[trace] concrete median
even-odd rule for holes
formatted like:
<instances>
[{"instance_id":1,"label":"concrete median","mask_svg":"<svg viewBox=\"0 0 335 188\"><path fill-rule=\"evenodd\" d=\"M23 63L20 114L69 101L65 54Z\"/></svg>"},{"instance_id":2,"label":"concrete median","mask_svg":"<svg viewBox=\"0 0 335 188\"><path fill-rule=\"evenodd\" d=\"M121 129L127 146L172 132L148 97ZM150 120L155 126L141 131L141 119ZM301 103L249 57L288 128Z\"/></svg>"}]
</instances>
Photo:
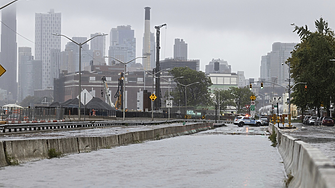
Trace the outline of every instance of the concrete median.
<instances>
[{"instance_id":1,"label":"concrete median","mask_svg":"<svg viewBox=\"0 0 335 188\"><path fill-rule=\"evenodd\" d=\"M48 153L47 140L39 139L35 140L21 140L9 141L5 141L5 151L7 155L7 158L13 160L10 162L16 162L20 163L37 160L42 159L44 159L48 157Z\"/></svg>"},{"instance_id":2,"label":"concrete median","mask_svg":"<svg viewBox=\"0 0 335 188\"><path fill-rule=\"evenodd\" d=\"M290 182L288 186L290 188L296 188L300 187L311 188L320 187L327 188L331 188L335 187L335 164L318 149L314 148L309 144L292 137L285 134L275 126L271 125L270 129L276 129L277 139L280 139L278 147L278 150L281 155L283 159L285 170L288 175L293 177Z\"/></svg>"},{"instance_id":3,"label":"concrete median","mask_svg":"<svg viewBox=\"0 0 335 188\"><path fill-rule=\"evenodd\" d=\"M3 142L0 142L0 167L8 165L7 164L5 153L4 144Z\"/></svg>"},{"instance_id":4,"label":"concrete median","mask_svg":"<svg viewBox=\"0 0 335 188\"><path fill-rule=\"evenodd\" d=\"M48 152L50 149L54 149L62 154L70 154L87 152L102 149L142 142L148 140L158 139L193 133L213 128L212 124L200 123L194 124L175 126L152 127L152 129L140 130L112 135L108 135L99 137L72 137L52 139L21 140L13 140L0 142L0 167L9 165L6 158L11 160L13 162L20 163L48 158Z\"/></svg>"}]
</instances>

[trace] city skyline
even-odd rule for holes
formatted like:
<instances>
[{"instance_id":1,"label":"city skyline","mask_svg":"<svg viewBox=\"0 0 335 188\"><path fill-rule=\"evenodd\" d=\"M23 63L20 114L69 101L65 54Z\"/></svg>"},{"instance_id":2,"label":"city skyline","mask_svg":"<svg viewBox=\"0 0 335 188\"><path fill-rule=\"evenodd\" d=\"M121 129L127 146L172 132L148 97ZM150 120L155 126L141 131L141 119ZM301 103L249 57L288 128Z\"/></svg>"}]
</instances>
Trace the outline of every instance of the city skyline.
<instances>
[{"instance_id":1,"label":"city skyline","mask_svg":"<svg viewBox=\"0 0 335 188\"><path fill-rule=\"evenodd\" d=\"M144 29L144 7L151 7L151 32L155 32L153 27L167 22L167 27L161 30L161 59L173 57L173 44L175 38L181 38L187 41L189 47L188 54L189 59L199 59L201 63L200 70L205 71L205 66L213 59L222 58L232 65L232 72L244 71L247 78L252 77L257 79L260 75L261 57L271 50L272 44L276 42L289 43L299 43L299 37L293 31L292 23L299 25L308 25L314 32L314 21L322 17L329 22L330 29L335 23L335 18L330 9L332 2L318 1L319 9L314 11L313 1L288 1L278 2L258 1L254 2L244 1L237 2L221 1L210 1L205 3L197 2L182 3L171 1L166 2L144 1L139 2L128 0L120 2L107 2L99 0L95 2L99 8L92 8L92 3L74 0L70 2L42 0L33 0L16 2L17 10L17 32L24 37L17 36L18 47L34 47L34 13L46 12L52 9L62 14L62 34L72 37L88 37L95 32L109 33L110 29L119 25L131 25L135 31L136 45L136 56L141 56L142 48L142 40ZM62 38L62 52L67 41ZM109 7L118 7L110 12ZM299 7L304 4L304 10ZM106 41L111 37L107 36Z\"/></svg>"}]
</instances>

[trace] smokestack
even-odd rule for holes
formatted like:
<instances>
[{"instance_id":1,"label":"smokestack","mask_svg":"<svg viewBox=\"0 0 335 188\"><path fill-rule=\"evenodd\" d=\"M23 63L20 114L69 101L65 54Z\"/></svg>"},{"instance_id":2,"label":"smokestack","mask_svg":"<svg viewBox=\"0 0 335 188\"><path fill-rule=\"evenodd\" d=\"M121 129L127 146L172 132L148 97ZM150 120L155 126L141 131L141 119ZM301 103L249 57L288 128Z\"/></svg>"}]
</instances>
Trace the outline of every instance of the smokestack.
<instances>
[{"instance_id":1,"label":"smokestack","mask_svg":"<svg viewBox=\"0 0 335 188\"><path fill-rule=\"evenodd\" d=\"M143 42L143 56L147 58L142 59L142 63L144 70L151 70L150 61L151 63L150 57L151 53L150 55L150 9L152 8L148 7L145 7L145 26Z\"/></svg>"}]
</instances>

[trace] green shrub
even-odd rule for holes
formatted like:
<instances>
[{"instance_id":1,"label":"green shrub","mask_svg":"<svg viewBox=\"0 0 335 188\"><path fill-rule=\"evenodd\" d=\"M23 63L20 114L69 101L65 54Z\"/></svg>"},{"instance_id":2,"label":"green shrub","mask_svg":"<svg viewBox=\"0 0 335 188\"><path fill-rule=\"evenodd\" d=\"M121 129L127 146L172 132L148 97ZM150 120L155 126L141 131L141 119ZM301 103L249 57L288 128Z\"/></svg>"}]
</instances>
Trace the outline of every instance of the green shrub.
<instances>
[{"instance_id":1,"label":"green shrub","mask_svg":"<svg viewBox=\"0 0 335 188\"><path fill-rule=\"evenodd\" d=\"M61 152L57 152L54 148L48 150L48 155L49 159L53 158L57 158L55 157L59 158L61 156Z\"/></svg>"},{"instance_id":2,"label":"green shrub","mask_svg":"<svg viewBox=\"0 0 335 188\"><path fill-rule=\"evenodd\" d=\"M277 145L277 140L276 139L277 135L274 129L272 129L272 134L267 138L271 139L269 140L272 141L272 145L270 146L276 147Z\"/></svg>"}]
</instances>

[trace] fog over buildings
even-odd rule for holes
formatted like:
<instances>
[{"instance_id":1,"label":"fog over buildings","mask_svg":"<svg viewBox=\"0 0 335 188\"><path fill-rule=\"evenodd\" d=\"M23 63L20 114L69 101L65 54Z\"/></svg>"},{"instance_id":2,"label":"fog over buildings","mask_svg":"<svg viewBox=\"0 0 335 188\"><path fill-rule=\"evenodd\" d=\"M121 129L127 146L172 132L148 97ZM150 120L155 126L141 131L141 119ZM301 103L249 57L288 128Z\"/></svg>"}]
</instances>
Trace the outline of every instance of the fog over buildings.
<instances>
[{"instance_id":1,"label":"fog over buildings","mask_svg":"<svg viewBox=\"0 0 335 188\"><path fill-rule=\"evenodd\" d=\"M0 93L7 92L4 98L21 100L27 93L31 93L31 89L23 89L22 82L34 83L33 89L53 89L55 80L62 71L73 72L78 71L78 46L63 37L52 36L52 32L63 34L76 41L84 41L99 33L109 33L104 37L98 37L83 46L82 51L82 70L91 65L109 65L116 62L104 56L118 57L124 62L136 57L147 56L144 60L137 59L133 64L134 68L128 70L152 70L155 66L155 33L154 26L167 23L167 27L161 29L160 61L171 67L178 65L170 62L178 60L192 64L196 70L206 71L206 67L213 64L212 60L220 60L219 67L222 72L221 61L225 61L230 68L230 72L239 75L237 83L241 85L243 78L249 78L269 80L276 78L278 83L284 85L288 74L287 66L281 65L287 58L292 47L299 42L299 37L293 31L291 23L298 25L307 25L314 31L314 21L322 15L332 28L335 18L330 8L333 2L321 0L319 4L319 10L315 10L312 2L299 0L292 2L253 2L245 1L237 2L225 1L193 2L181 4L176 8L174 0L167 2L146 1L142 2L133 1L109 2L98 0L99 8L93 8L90 1L85 2L76 0L70 1L30 0L32 1L19 1L1 11L1 63L8 71L0 78ZM41 71L41 86L38 86L38 81L30 82L21 78L24 70L26 70L28 75L33 75L37 79L39 75L29 71L32 66L36 66L42 62L41 68L33 68L34 71ZM222 15L222 11L234 18L234 20ZM300 9L301 3L305 5L304 10ZM208 6L208 10L203 9L204 5ZM110 11L110 6L117 7ZM16 61L20 67L16 68ZM20 83L16 86L16 79ZM76 9L70 8L79 5ZM192 23L188 20L197 20Z\"/></svg>"}]
</instances>

